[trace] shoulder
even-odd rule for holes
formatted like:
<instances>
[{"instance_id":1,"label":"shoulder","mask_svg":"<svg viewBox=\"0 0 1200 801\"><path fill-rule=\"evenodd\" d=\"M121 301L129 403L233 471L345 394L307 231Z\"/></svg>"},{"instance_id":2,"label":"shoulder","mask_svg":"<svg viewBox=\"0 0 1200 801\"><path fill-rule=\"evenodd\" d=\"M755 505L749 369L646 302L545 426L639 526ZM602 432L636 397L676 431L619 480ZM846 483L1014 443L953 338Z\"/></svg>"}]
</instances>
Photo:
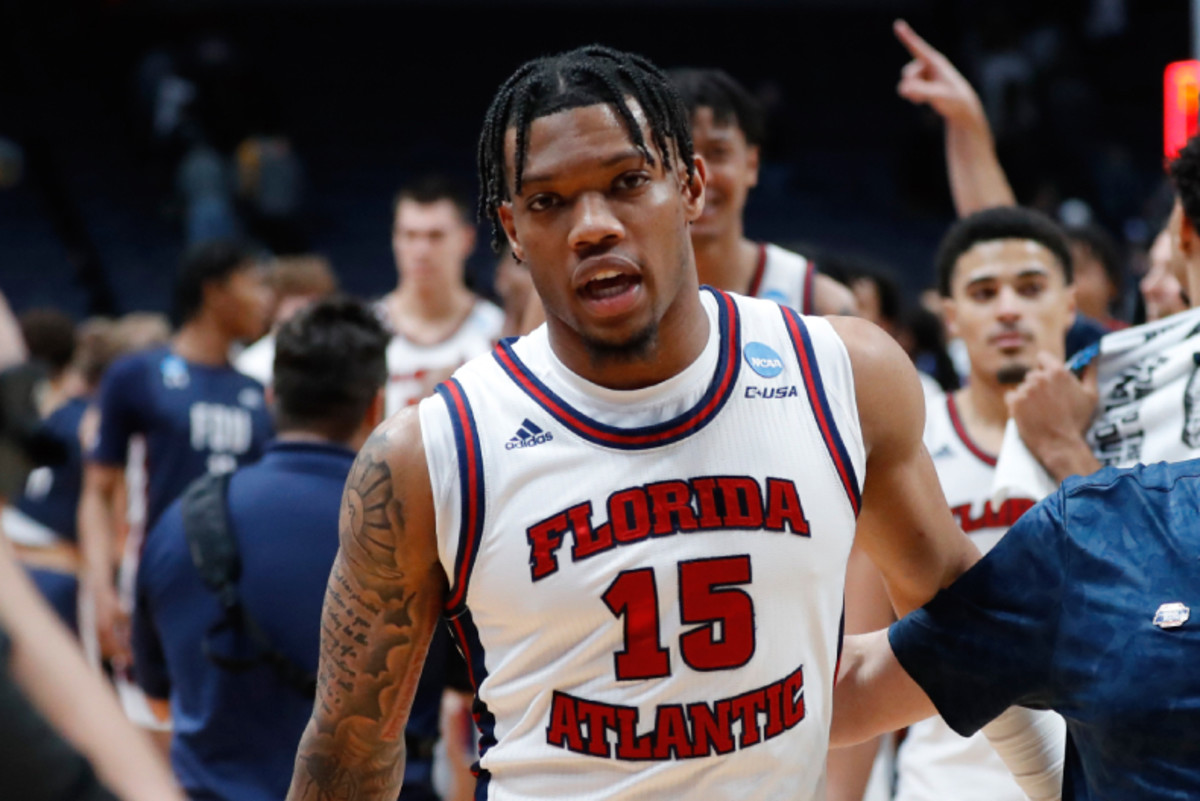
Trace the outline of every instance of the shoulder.
<instances>
[{"instance_id":1,"label":"shoulder","mask_svg":"<svg viewBox=\"0 0 1200 801\"><path fill-rule=\"evenodd\" d=\"M504 312L500 307L485 298L478 297L467 320L467 324L486 333L492 338L496 337L504 321Z\"/></svg>"},{"instance_id":2,"label":"shoulder","mask_svg":"<svg viewBox=\"0 0 1200 801\"><path fill-rule=\"evenodd\" d=\"M907 433L918 439L924 429L925 394L910 358L893 338L873 323L859 318L832 316L825 318L839 337L846 349L852 370L859 415L863 430L864 440L868 447L882 438L896 439Z\"/></svg>"},{"instance_id":3,"label":"shoulder","mask_svg":"<svg viewBox=\"0 0 1200 801\"><path fill-rule=\"evenodd\" d=\"M812 262L806 257L801 254L772 243L765 243L762 245L767 267L774 269L777 268L802 273L806 271L812 266Z\"/></svg>"},{"instance_id":4,"label":"shoulder","mask_svg":"<svg viewBox=\"0 0 1200 801\"><path fill-rule=\"evenodd\" d=\"M105 371L105 380L111 382L118 382L143 377L170 355L170 351L165 347L157 347L149 349L126 354L116 359Z\"/></svg>"}]
</instances>

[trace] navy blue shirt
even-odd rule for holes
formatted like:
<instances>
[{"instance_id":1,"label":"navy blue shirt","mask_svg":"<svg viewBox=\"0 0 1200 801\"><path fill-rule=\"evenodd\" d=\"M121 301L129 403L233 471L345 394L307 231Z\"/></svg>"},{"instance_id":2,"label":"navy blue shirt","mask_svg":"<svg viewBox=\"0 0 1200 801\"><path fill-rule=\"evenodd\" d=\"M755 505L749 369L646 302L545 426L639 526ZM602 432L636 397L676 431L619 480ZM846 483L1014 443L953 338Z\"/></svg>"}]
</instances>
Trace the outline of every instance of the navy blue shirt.
<instances>
[{"instance_id":1,"label":"navy blue shirt","mask_svg":"<svg viewBox=\"0 0 1200 801\"><path fill-rule=\"evenodd\" d=\"M898 661L927 693L951 728L968 736L1011 705L1055 709L1067 720L1068 732L1063 799L1200 799L1200 460L1123 469L1107 468L1090 477L1068 479L1058 491L1026 513L988 555L925 606L893 625L888 636ZM1178 628L1160 625L1186 617Z\"/></svg>"},{"instance_id":2,"label":"navy blue shirt","mask_svg":"<svg viewBox=\"0 0 1200 801\"><path fill-rule=\"evenodd\" d=\"M285 685L270 668L262 664L240 673L215 667L203 654L202 642L208 629L221 617L220 605L196 572L184 538L180 502L173 503L147 538L138 574L133 644L138 682L152 698L170 698L174 724L171 758L176 774L192 799L231 801L278 801L287 794L300 738L312 712L314 700ZM274 442L259 463L238 471L231 478L228 497L229 519L242 562L238 590L244 606L261 627L272 645L314 675L318 665L321 611L328 577L338 548L338 517L342 490L354 458L352 451L330 445ZM419 696L409 728L431 720L432 730L417 733L436 738L441 684L431 693ZM215 643L222 653L245 657L248 649L218 638ZM442 679L442 666L428 663L421 681ZM431 647L431 659L441 654Z\"/></svg>"},{"instance_id":3,"label":"navy blue shirt","mask_svg":"<svg viewBox=\"0 0 1200 801\"><path fill-rule=\"evenodd\" d=\"M15 507L32 519L52 530L64 539L74 542L77 538L76 525L77 508L81 489L82 461L79 431L82 418L87 408L87 401L81 398L72 398L58 408L42 421L42 427L49 435L62 442L67 452L67 459L60 464L38 468L31 473L24 492Z\"/></svg>"},{"instance_id":4,"label":"navy blue shirt","mask_svg":"<svg viewBox=\"0 0 1200 801\"><path fill-rule=\"evenodd\" d=\"M215 367L190 363L163 346L120 358L106 371L99 394L100 427L90 460L108 465L125 465L130 436L144 434L147 445L147 530L151 527L169 503L181 494L190 482L206 472L227 472L258 459L272 429L260 383L228 366Z\"/></svg>"}]
</instances>

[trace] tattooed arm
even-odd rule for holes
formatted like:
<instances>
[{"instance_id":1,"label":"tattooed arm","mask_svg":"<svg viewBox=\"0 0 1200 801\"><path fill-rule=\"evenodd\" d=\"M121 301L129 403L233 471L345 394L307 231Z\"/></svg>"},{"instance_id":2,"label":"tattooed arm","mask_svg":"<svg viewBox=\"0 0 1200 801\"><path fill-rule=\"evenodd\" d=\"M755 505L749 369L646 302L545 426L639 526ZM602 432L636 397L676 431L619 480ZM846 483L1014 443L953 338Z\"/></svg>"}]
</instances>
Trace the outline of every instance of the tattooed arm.
<instances>
[{"instance_id":1,"label":"tattooed arm","mask_svg":"<svg viewBox=\"0 0 1200 801\"><path fill-rule=\"evenodd\" d=\"M342 500L339 528L340 549L331 571L322 616L321 650L317 694L313 715L300 743L288 801L395 801L405 766L404 730L429 644L446 592L446 579L437 557L431 491L415 406L384 423L365 444L350 472Z\"/></svg>"}]
</instances>

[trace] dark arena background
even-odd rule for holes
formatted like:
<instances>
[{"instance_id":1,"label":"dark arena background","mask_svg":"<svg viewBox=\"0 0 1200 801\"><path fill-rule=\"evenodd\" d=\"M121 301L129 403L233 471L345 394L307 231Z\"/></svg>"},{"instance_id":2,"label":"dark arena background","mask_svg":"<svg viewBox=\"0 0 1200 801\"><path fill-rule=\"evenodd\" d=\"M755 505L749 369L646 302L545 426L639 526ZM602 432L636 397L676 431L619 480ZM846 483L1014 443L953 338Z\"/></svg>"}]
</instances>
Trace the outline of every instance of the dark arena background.
<instances>
[{"instance_id":1,"label":"dark arena background","mask_svg":"<svg viewBox=\"0 0 1200 801\"><path fill-rule=\"evenodd\" d=\"M1020 0L906 2L901 0L554 2L149 2L62 2L5 2L0 23L0 283L15 311L52 303L78 317L168 308L173 271L187 236L189 194L210 179L214 161L232 166L262 145L287 148L286 226L261 234L243 200L236 210L241 224L279 250L312 250L328 256L348 291L378 296L396 282L389 247L390 198L406 177L434 170L456 174L474 188L474 147L487 103L501 79L526 58L595 41L641 52L663 66L720 66L750 86L771 112L764 171L748 208L747 233L813 252L863 256L898 275L908 298L931 283L932 251L951 216L939 119L897 97L894 89L907 56L890 29L900 16L952 59L982 94L1018 201L1054 212L1080 199L1105 228L1131 247L1135 277L1140 253L1162 220L1162 75L1166 63L1189 57L1188 8L1182 0L1029 2ZM477 288L489 292L492 260L482 236L470 269Z\"/></svg>"}]
</instances>

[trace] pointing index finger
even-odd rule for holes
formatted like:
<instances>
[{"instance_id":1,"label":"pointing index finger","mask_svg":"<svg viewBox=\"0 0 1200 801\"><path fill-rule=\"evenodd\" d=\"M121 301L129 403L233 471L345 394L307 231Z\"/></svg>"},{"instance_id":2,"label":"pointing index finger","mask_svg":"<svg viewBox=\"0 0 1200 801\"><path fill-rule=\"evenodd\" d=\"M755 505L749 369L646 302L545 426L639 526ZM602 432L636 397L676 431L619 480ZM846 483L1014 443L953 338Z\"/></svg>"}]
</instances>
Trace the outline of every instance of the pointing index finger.
<instances>
[{"instance_id":1,"label":"pointing index finger","mask_svg":"<svg viewBox=\"0 0 1200 801\"><path fill-rule=\"evenodd\" d=\"M933 60L934 50L921 36L917 34L905 20L897 19L893 24L893 29L896 36L915 59L928 62Z\"/></svg>"}]
</instances>

